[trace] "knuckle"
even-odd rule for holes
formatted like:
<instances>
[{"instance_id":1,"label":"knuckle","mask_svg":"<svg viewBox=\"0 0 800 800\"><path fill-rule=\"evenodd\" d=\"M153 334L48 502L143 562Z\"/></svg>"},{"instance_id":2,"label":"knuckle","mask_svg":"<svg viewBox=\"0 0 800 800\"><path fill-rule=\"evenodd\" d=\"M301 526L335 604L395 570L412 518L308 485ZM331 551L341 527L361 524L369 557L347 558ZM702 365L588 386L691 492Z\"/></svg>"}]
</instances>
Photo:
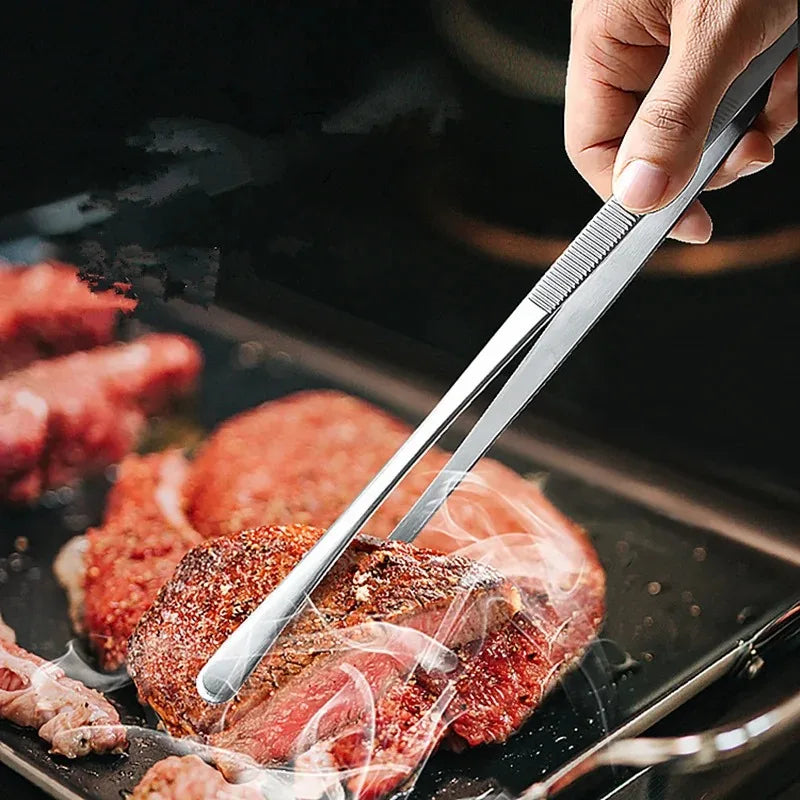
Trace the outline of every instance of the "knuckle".
<instances>
[{"instance_id":1,"label":"knuckle","mask_svg":"<svg viewBox=\"0 0 800 800\"><path fill-rule=\"evenodd\" d=\"M750 0L673 0L675 13L685 22L694 45L724 58L739 70L743 69L752 57L763 49L767 42L769 34L769 11L759 3L754 3Z\"/></svg>"},{"instance_id":2,"label":"knuckle","mask_svg":"<svg viewBox=\"0 0 800 800\"><path fill-rule=\"evenodd\" d=\"M696 135L697 125L692 113L686 104L670 98L661 98L645 101L640 110L639 117L640 122L646 127L657 133L660 137L672 141L678 141Z\"/></svg>"}]
</instances>

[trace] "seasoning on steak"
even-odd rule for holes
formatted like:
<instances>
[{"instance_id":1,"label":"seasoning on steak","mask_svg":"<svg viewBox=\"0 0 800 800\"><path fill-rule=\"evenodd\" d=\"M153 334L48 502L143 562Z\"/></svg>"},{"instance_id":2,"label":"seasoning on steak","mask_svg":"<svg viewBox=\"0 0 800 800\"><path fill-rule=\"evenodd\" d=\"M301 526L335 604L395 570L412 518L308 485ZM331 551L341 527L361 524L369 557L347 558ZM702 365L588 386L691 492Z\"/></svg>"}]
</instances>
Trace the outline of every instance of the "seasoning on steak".
<instances>
[{"instance_id":1,"label":"seasoning on steak","mask_svg":"<svg viewBox=\"0 0 800 800\"><path fill-rule=\"evenodd\" d=\"M463 586L464 578L453 579L453 566L469 575L471 586L509 586L494 569L458 556L445 556L409 545L361 537L314 595L314 608L287 630L231 706L222 708L205 704L196 693L194 679L206 660L313 543L320 532L303 526L260 528L207 542L189 552L139 624L130 642L129 668L142 700L155 709L170 731L178 735L205 734L211 744L237 755L217 758L222 770L236 775L242 756L264 765L295 760L298 771L317 781L319 772L344 775L350 791L365 799L378 797L409 779L445 735L461 745L504 740L526 719L561 672L576 661L595 634L603 615L602 571L585 571L586 578L569 587L574 609L566 616L557 613L546 596L539 596L524 610L504 599L499 610L496 593L470 590L468 603L448 593ZM431 663L419 662L420 642L405 639L411 626L449 648ZM366 621L385 623L397 635L390 647ZM436 597L458 612L434 614ZM335 642L342 629L348 634L343 648Z\"/></svg>"},{"instance_id":2,"label":"seasoning on steak","mask_svg":"<svg viewBox=\"0 0 800 800\"><path fill-rule=\"evenodd\" d=\"M127 641L141 615L150 605L185 553L202 539L190 526L183 513L182 490L188 467L183 455L177 450L143 456L130 455L121 462L116 483L109 492L103 525L87 532L85 551L81 564L76 565L76 582L83 588L84 604L82 622L103 669L114 670L124 662L127 650Z\"/></svg>"},{"instance_id":3,"label":"seasoning on steak","mask_svg":"<svg viewBox=\"0 0 800 800\"><path fill-rule=\"evenodd\" d=\"M0 268L0 377L42 358L47 358L110 343L114 336L114 326L118 313L132 311L136 305L135 301L114 290L94 292L86 282L80 280L74 268L63 264L44 263L28 267Z\"/></svg>"},{"instance_id":4,"label":"seasoning on steak","mask_svg":"<svg viewBox=\"0 0 800 800\"><path fill-rule=\"evenodd\" d=\"M261 763L280 762L291 756L297 739L307 721L350 682L347 670L358 669L378 694L399 674L409 674L426 650L438 664L443 649L479 638L508 620L519 608L520 598L515 588L492 568L458 556L447 556L411 545L359 536L312 596L312 607L290 625L230 706L207 705L197 694L194 678L212 653L299 561L323 531L301 525L260 528L206 542L189 552L139 623L129 644L128 667L142 700L153 707L173 734L212 733L225 726L214 743L248 753ZM316 721L320 734L334 729L359 708L345 702Z\"/></svg>"},{"instance_id":5,"label":"seasoning on steak","mask_svg":"<svg viewBox=\"0 0 800 800\"><path fill-rule=\"evenodd\" d=\"M224 719L223 730L210 735L214 743L262 760L291 750L291 742L276 747L270 727L275 709L286 709L280 735L302 732L306 750L295 758L295 771L313 784L321 779L320 767L345 781L361 798L376 797L410 778L443 736L456 747L504 741L528 718L563 671L575 665L596 634L604 615L604 574L587 536L550 504L538 487L497 462L484 458L417 540L492 566L521 586L524 606L508 623L453 648L460 665L442 675L434 669L372 671L378 691L369 686L375 713L375 726L364 726L362 717L343 727L355 690L363 692L360 668L333 682L310 680L318 674L315 658L298 646L286 656L295 676L289 689L262 703L258 690L250 691ZM266 519L290 519L290 513L323 526L336 517L407 435L407 427L362 401L332 392L308 392L267 404L221 425L192 467L186 505L194 526L209 538L229 531L226 515L242 526ZM164 594L173 597L174 614L168 613L169 632L154 646L151 636L137 631L131 667L155 694L163 682L166 706L152 695L156 709L172 721L174 733L209 732L222 723L194 694L194 677L212 648L182 674L167 666L162 677L156 653L171 652L170 636L194 629L185 585L175 576L148 615L151 633L154 616L165 609ZM406 481L399 495L370 522L369 532L385 536L447 457L442 451L432 451ZM337 687L335 709L325 705L324 718L304 727L290 713L296 704L300 720L306 706L296 698L320 688L322 697ZM151 569L159 557L155 549L139 558L123 559L116 581L120 586ZM238 570L256 569L260 558L243 565L234 550L228 554L237 567L222 585L251 584ZM204 609L205 625L216 629L217 607ZM230 572L222 558L207 568L218 575ZM137 612L129 605L131 623L150 602L141 595ZM235 607L237 625L254 605ZM409 653L415 642L403 646L393 642L392 653ZM235 771L238 758L223 759L222 768ZM110 560L116 546L112 535L108 543ZM383 633L404 629L386 625Z\"/></svg>"},{"instance_id":6,"label":"seasoning on steak","mask_svg":"<svg viewBox=\"0 0 800 800\"><path fill-rule=\"evenodd\" d=\"M201 366L201 355L195 344L181 336L154 333L129 344L118 344L35 363L0 380L0 501L23 502L35 500L45 488L60 485L118 460L132 448L143 427L146 415L159 412L175 397L186 394L193 388Z\"/></svg>"},{"instance_id":7,"label":"seasoning on steak","mask_svg":"<svg viewBox=\"0 0 800 800\"><path fill-rule=\"evenodd\" d=\"M45 661L9 641L0 639L0 717L17 725L37 729L40 737L50 744L50 752L73 758L93 753L121 753L127 745L127 736L116 711L101 694L66 676L57 665Z\"/></svg>"},{"instance_id":8,"label":"seasoning on steak","mask_svg":"<svg viewBox=\"0 0 800 800\"><path fill-rule=\"evenodd\" d=\"M130 800L265 800L265 797L257 783L251 784L245 783L240 785L228 783L219 772L196 755L182 756L171 756L158 762L151 767L133 791Z\"/></svg>"}]
</instances>

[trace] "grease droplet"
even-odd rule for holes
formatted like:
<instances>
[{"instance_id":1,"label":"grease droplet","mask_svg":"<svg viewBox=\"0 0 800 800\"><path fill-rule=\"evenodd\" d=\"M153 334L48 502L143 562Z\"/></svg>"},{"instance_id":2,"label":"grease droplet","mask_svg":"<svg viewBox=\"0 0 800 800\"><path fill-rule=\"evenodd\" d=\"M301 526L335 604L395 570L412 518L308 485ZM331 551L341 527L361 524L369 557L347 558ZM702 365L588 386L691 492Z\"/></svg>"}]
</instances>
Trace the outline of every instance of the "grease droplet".
<instances>
[{"instance_id":1,"label":"grease droplet","mask_svg":"<svg viewBox=\"0 0 800 800\"><path fill-rule=\"evenodd\" d=\"M652 596L658 595L661 591L661 584L657 581L653 581L647 584L647 589L648 593Z\"/></svg>"},{"instance_id":2,"label":"grease droplet","mask_svg":"<svg viewBox=\"0 0 800 800\"><path fill-rule=\"evenodd\" d=\"M699 547L695 547L692 553L692 556L694 560L701 563L705 561L707 556L707 552L705 548L701 546L697 546Z\"/></svg>"}]
</instances>

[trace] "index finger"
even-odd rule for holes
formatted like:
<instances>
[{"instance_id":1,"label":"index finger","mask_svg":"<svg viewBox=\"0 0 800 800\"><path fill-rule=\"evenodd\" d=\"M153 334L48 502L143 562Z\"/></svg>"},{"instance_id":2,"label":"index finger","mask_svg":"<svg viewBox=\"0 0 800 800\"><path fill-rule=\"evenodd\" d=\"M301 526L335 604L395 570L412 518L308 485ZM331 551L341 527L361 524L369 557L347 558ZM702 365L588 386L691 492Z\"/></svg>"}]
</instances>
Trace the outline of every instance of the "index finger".
<instances>
[{"instance_id":1,"label":"index finger","mask_svg":"<svg viewBox=\"0 0 800 800\"><path fill-rule=\"evenodd\" d=\"M611 195L612 173L618 148L639 107L640 99L648 90L663 66L667 54L668 28L664 32L664 40L659 40L641 26L638 20L605 3L576 4L567 76L565 103L565 143L568 156L580 174L604 200Z\"/></svg>"}]
</instances>

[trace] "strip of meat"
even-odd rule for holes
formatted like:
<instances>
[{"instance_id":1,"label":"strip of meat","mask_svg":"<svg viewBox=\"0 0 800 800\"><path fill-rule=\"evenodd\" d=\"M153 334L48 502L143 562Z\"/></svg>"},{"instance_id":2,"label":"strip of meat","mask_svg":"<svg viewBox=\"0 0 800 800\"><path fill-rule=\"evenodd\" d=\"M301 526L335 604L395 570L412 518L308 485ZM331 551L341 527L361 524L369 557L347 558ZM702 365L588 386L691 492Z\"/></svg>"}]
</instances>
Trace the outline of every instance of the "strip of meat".
<instances>
[{"instance_id":1,"label":"strip of meat","mask_svg":"<svg viewBox=\"0 0 800 800\"><path fill-rule=\"evenodd\" d=\"M34 266L13 268L0 268L0 377L42 358L47 358L110 343L113 339L115 322L119 312L131 312L135 307L137 302L114 290L94 292L86 282L80 280L74 267L55 263L43 263Z\"/></svg>"},{"instance_id":2,"label":"strip of meat","mask_svg":"<svg viewBox=\"0 0 800 800\"><path fill-rule=\"evenodd\" d=\"M50 752L72 758L94 753L120 753L127 747L126 733L114 708L101 694L66 676L58 666L48 662L10 642L0 640L0 717L20 726L36 728L41 738L50 744Z\"/></svg>"},{"instance_id":3,"label":"strip of meat","mask_svg":"<svg viewBox=\"0 0 800 800\"><path fill-rule=\"evenodd\" d=\"M520 598L515 588L494 569L458 556L446 556L403 543L358 538L312 596L312 607L291 624L231 705L222 708L204 703L197 694L194 677L213 652L293 567L323 532L306 526L259 528L202 544L189 552L143 617L130 640L128 668L143 702L150 703L173 734L211 733L224 724L224 730L212 737L215 746L231 748L262 763L282 762L292 756L311 718L318 736L326 736L346 722L364 715L364 703L351 686L350 673L357 670L375 696L380 697L398 675L409 674L425 655L454 669L455 661L447 648L478 639L508 621L519 608Z\"/></svg>"},{"instance_id":4,"label":"strip of meat","mask_svg":"<svg viewBox=\"0 0 800 800\"><path fill-rule=\"evenodd\" d=\"M76 566L76 577L85 595L85 608L82 620L102 667L111 670L120 666L125 659L128 639L144 610L148 608L185 553L203 539L191 528L183 513L181 492L189 468L181 452L173 450L144 456L130 455L121 462L116 483L109 493L103 526L87 531L83 571L80 564Z\"/></svg>"},{"instance_id":5,"label":"strip of meat","mask_svg":"<svg viewBox=\"0 0 800 800\"><path fill-rule=\"evenodd\" d=\"M189 755L184 757L172 756L158 762L151 767L133 791L130 800L264 800L265 796L257 784L229 784L220 773L197 756Z\"/></svg>"},{"instance_id":6,"label":"strip of meat","mask_svg":"<svg viewBox=\"0 0 800 800\"><path fill-rule=\"evenodd\" d=\"M33 501L46 488L60 485L118 460L130 451L143 427L146 416L164 409L173 398L187 394L194 386L201 367L201 355L196 345L185 337L155 333L128 344L118 344L36 363L0 381L0 500L15 503Z\"/></svg>"}]
</instances>

